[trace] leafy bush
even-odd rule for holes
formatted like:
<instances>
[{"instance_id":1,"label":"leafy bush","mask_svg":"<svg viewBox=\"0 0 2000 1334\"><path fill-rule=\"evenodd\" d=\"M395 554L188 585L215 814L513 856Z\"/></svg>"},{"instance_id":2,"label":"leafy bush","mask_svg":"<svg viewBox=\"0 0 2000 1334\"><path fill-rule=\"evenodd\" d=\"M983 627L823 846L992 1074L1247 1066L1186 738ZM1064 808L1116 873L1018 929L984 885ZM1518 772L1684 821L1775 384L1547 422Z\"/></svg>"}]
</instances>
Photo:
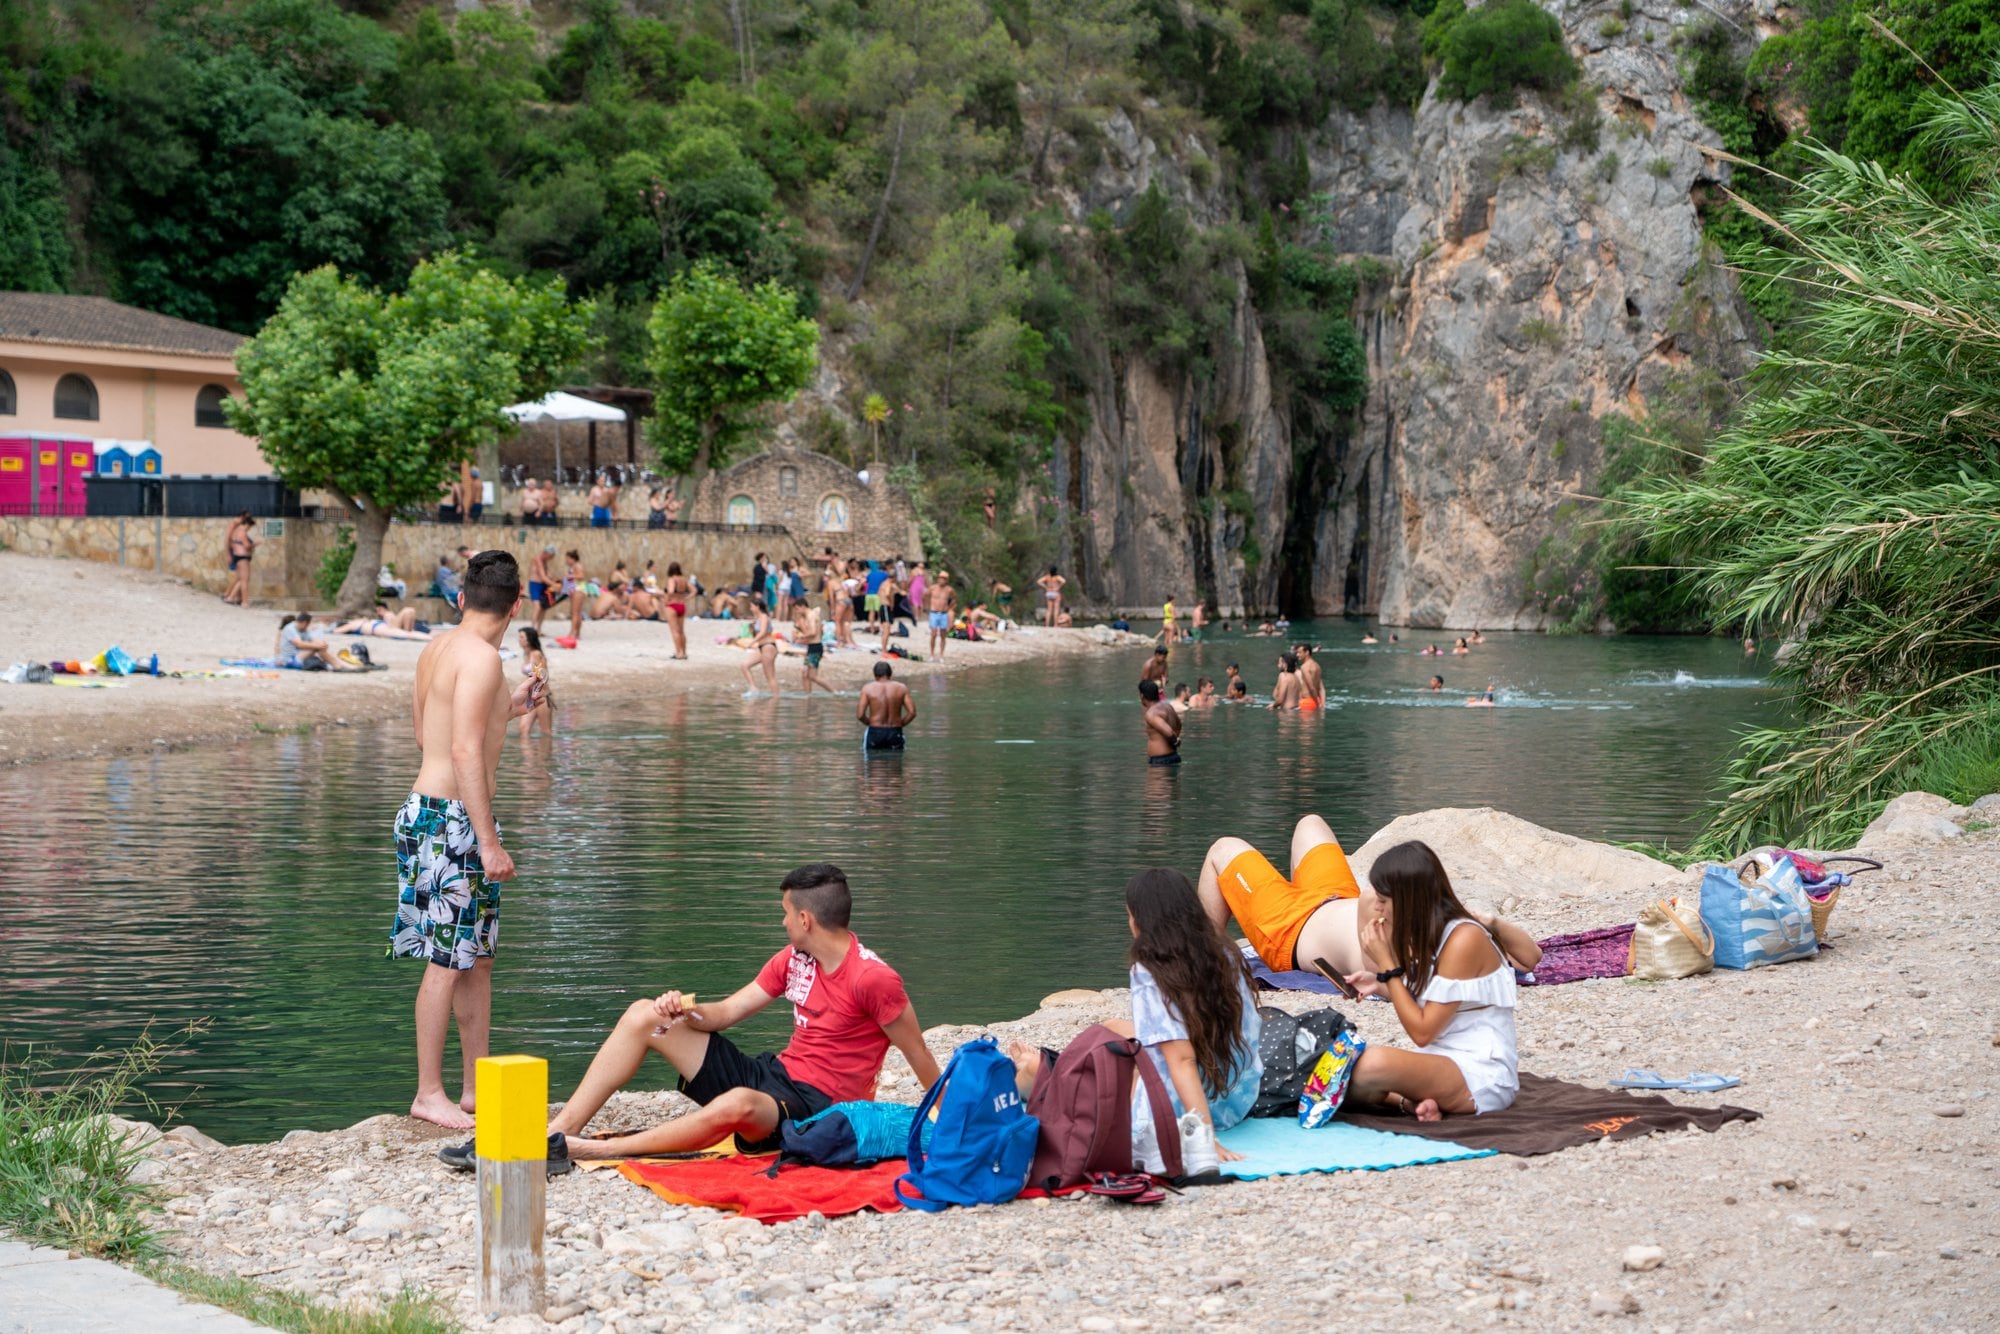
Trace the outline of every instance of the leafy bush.
<instances>
[{"instance_id":1,"label":"leafy bush","mask_svg":"<svg viewBox=\"0 0 2000 1334\"><path fill-rule=\"evenodd\" d=\"M1458 16L1438 38L1444 65L1438 84L1438 95L1468 102L1482 96L1511 97L1518 88L1558 91L1572 83L1578 74L1558 21L1532 0L1493 0ZM1433 13L1433 20L1445 10L1442 4Z\"/></svg>"},{"instance_id":2,"label":"leafy bush","mask_svg":"<svg viewBox=\"0 0 2000 1334\"><path fill-rule=\"evenodd\" d=\"M1520 335L1528 344L1548 348L1559 347L1563 341L1563 332L1559 324L1546 319L1536 317L1522 320L1517 327Z\"/></svg>"},{"instance_id":3,"label":"leafy bush","mask_svg":"<svg viewBox=\"0 0 2000 1334\"><path fill-rule=\"evenodd\" d=\"M1668 179L1674 174L1675 165L1672 159L1665 157L1656 157L1649 161L1646 168L1649 174L1658 179Z\"/></svg>"},{"instance_id":4,"label":"leafy bush","mask_svg":"<svg viewBox=\"0 0 2000 1334\"><path fill-rule=\"evenodd\" d=\"M351 567L357 545L354 528L349 525L339 525L333 544L324 552L314 578L314 585L320 596L322 603L330 605L336 602L341 587Z\"/></svg>"}]
</instances>

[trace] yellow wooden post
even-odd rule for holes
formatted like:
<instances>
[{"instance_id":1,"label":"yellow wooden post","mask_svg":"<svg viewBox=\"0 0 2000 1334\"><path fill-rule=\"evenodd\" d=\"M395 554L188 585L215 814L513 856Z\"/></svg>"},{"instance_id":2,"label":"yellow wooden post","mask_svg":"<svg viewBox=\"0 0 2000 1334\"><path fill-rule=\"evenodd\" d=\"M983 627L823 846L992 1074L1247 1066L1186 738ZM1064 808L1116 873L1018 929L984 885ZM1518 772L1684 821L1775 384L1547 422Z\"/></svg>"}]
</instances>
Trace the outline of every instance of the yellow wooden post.
<instances>
[{"instance_id":1,"label":"yellow wooden post","mask_svg":"<svg viewBox=\"0 0 2000 1334\"><path fill-rule=\"evenodd\" d=\"M475 1143L479 1205L480 1310L500 1314L540 1313L545 1304L544 1236L546 1181L548 1074L546 1060L519 1055L483 1058L477 1062L475 1080L477 1111Z\"/></svg>"}]
</instances>

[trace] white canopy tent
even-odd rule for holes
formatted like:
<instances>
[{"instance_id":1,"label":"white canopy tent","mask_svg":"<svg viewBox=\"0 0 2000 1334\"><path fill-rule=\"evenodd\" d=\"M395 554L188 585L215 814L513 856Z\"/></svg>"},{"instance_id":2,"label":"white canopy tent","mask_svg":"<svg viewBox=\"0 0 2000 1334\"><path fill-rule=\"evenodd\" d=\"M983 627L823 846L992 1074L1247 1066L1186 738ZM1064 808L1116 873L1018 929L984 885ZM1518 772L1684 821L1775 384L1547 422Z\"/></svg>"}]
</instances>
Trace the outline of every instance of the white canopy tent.
<instances>
[{"instance_id":1,"label":"white canopy tent","mask_svg":"<svg viewBox=\"0 0 2000 1334\"><path fill-rule=\"evenodd\" d=\"M626 410L557 390L536 401L512 405L503 409L504 414L519 422L532 423L552 421L556 423L555 460L557 475L561 472L562 423L570 421L601 422L625 422L627 418Z\"/></svg>"}]
</instances>

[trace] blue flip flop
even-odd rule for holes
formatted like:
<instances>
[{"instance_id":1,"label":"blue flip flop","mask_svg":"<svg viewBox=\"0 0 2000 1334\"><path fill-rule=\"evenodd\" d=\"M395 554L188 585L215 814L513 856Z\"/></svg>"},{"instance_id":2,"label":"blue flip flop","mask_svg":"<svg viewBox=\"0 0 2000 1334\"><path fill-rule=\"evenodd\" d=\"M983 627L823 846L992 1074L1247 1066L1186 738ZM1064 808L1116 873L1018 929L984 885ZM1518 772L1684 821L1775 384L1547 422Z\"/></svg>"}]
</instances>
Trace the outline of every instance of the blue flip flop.
<instances>
[{"instance_id":1,"label":"blue flip flop","mask_svg":"<svg viewBox=\"0 0 2000 1334\"><path fill-rule=\"evenodd\" d=\"M1705 1072L1692 1072L1677 1086L1685 1091L1698 1092L1714 1092L1738 1086L1741 1082L1740 1078Z\"/></svg>"},{"instance_id":2,"label":"blue flip flop","mask_svg":"<svg viewBox=\"0 0 2000 1334\"><path fill-rule=\"evenodd\" d=\"M1680 1082L1666 1079L1656 1072L1648 1070L1629 1069L1620 1077L1608 1081L1609 1085L1616 1088L1658 1090L1677 1089L1683 1086Z\"/></svg>"}]
</instances>

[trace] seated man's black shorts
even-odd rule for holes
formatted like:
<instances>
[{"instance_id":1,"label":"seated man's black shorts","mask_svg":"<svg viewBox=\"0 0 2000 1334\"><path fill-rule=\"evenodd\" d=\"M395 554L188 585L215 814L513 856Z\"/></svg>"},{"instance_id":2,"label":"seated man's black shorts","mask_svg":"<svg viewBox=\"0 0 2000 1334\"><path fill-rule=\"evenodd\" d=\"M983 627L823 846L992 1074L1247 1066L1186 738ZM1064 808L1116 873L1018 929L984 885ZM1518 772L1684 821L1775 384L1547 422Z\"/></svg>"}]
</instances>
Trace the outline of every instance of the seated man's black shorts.
<instances>
[{"instance_id":1,"label":"seated man's black shorts","mask_svg":"<svg viewBox=\"0 0 2000 1334\"><path fill-rule=\"evenodd\" d=\"M749 1056L721 1033L711 1033L701 1068L692 1079L681 1079L679 1090L702 1107L731 1090L744 1087L766 1094L778 1103L781 1120L802 1120L830 1107L834 1100L815 1087L792 1079L776 1054L767 1052ZM776 1128L768 1139L754 1143L739 1141L739 1147L746 1153L773 1152L779 1145L779 1132Z\"/></svg>"}]
</instances>

